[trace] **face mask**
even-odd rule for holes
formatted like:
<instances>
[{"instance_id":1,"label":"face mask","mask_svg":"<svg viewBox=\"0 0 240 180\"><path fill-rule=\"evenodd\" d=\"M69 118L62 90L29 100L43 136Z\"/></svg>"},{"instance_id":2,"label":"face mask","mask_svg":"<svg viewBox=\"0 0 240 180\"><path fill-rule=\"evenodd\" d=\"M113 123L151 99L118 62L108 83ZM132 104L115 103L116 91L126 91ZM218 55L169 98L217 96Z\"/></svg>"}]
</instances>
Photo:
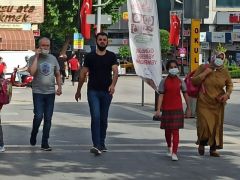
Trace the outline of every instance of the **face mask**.
<instances>
[{"instance_id":1,"label":"face mask","mask_svg":"<svg viewBox=\"0 0 240 180\"><path fill-rule=\"evenodd\" d=\"M221 58L217 58L214 60L214 64L217 66L222 66L224 62Z\"/></svg>"},{"instance_id":2,"label":"face mask","mask_svg":"<svg viewBox=\"0 0 240 180\"><path fill-rule=\"evenodd\" d=\"M172 75L177 75L179 73L179 69L177 68L171 68L173 69L169 69L169 73Z\"/></svg>"},{"instance_id":3,"label":"face mask","mask_svg":"<svg viewBox=\"0 0 240 180\"><path fill-rule=\"evenodd\" d=\"M43 49L42 50L41 54L45 55L49 54L49 50Z\"/></svg>"}]
</instances>

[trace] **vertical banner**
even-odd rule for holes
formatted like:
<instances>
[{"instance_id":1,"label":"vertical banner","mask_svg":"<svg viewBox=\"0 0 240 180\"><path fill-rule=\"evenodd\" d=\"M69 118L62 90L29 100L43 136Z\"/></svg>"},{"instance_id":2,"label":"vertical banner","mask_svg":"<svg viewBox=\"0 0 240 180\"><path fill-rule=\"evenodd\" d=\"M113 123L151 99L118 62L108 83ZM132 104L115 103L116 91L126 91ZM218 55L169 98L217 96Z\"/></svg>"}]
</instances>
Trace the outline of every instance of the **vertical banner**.
<instances>
[{"instance_id":1,"label":"vertical banner","mask_svg":"<svg viewBox=\"0 0 240 180\"><path fill-rule=\"evenodd\" d=\"M180 45L179 44L180 30L181 24L179 19L177 15L176 14L172 14L170 17L170 31L169 40L169 44L176 46Z\"/></svg>"},{"instance_id":2,"label":"vertical banner","mask_svg":"<svg viewBox=\"0 0 240 180\"><path fill-rule=\"evenodd\" d=\"M156 0L128 0L127 3L128 8L129 28L129 40L132 57L133 62L136 73L140 77L155 90L157 89L162 77L161 54L160 41L160 37L158 17Z\"/></svg>"},{"instance_id":3,"label":"vertical banner","mask_svg":"<svg viewBox=\"0 0 240 180\"><path fill-rule=\"evenodd\" d=\"M73 50L74 48L74 50L83 49L84 43L84 39L81 33L74 33Z\"/></svg>"},{"instance_id":4,"label":"vertical banner","mask_svg":"<svg viewBox=\"0 0 240 180\"><path fill-rule=\"evenodd\" d=\"M191 24L191 46L190 55L191 55L190 59L191 61L190 66L190 70L192 71L198 68L199 64L199 59L200 43L200 19L192 19Z\"/></svg>"}]
</instances>

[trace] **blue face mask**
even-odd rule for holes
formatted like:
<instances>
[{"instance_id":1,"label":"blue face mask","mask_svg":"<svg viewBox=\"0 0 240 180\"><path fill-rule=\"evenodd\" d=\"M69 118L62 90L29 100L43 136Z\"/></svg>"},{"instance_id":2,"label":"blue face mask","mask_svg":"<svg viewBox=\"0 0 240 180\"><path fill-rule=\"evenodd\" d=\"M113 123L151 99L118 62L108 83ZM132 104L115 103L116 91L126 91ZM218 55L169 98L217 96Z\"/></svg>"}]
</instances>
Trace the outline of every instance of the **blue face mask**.
<instances>
[{"instance_id":1,"label":"blue face mask","mask_svg":"<svg viewBox=\"0 0 240 180\"><path fill-rule=\"evenodd\" d=\"M214 64L219 67L220 66L222 66L224 62L221 58L217 58L214 60Z\"/></svg>"},{"instance_id":2,"label":"blue face mask","mask_svg":"<svg viewBox=\"0 0 240 180\"><path fill-rule=\"evenodd\" d=\"M177 68L171 68L173 69L169 69L169 74L173 75L177 75L179 73L179 69Z\"/></svg>"}]
</instances>

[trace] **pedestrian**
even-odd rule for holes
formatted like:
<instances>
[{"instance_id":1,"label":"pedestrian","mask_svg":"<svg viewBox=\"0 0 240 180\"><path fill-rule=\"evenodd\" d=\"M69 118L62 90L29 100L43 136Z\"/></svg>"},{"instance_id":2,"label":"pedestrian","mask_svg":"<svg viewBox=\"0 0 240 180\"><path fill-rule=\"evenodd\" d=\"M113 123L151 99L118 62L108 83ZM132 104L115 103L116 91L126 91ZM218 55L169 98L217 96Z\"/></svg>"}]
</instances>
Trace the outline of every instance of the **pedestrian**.
<instances>
[{"instance_id":1,"label":"pedestrian","mask_svg":"<svg viewBox=\"0 0 240 180\"><path fill-rule=\"evenodd\" d=\"M69 61L69 67L71 71L72 79L72 84L74 87L74 82L78 80L76 80L78 69L79 71L80 65L78 59L77 60L75 53Z\"/></svg>"},{"instance_id":2,"label":"pedestrian","mask_svg":"<svg viewBox=\"0 0 240 180\"><path fill-rule=\"evenodd\" d=\"M219 157L220 155L217 151L217 149L223 149L223 130L224 114L224 110L226 102L230 97L233 88L233 84L228 69L224 67L225 56L225 52L217 52L215 56L212 59L208 67L201 65L197 70L192 79L192 84L197 85L203 84L204 90L199 93L197 100L196 113L197 111L197 134L198 138L197 142L199 155L204 155L205 151L205 146L210 145L210 156Z\"/></svg>"},{"instance_id":3,"label":"pedestrian","mask_svg":"<svg viewBox=\"0 0 240 180\"><path fill-rule=\"evenodd\" d=\"M167 156L171 157L173 161L178 161L177 153L179 141L179 129L184 128L184 114L181 95L181 90L187 106L186 115L188 118L191 114L189 103L189 98L186 91L186 85L184 81L176 75L179 73L178 65L177 61L173 60L169 60L166 65L166 70L167 68L168 73L167 77L163 78L160 83L159 87L159 91L160 95L159 96L157 110L154 116L160 118L161 123L160 128L165 130L165 137L167 144Z\"/></svg>"},{"instance_id":4,"label":"pedestrian","mask_svg":"<svg viewBox=\"0 0 240 180\"><path fill-rule=\"evenodd\" d=\"M0 104L0 152L4 152L5 150L3 138L3 134L1 122L1 109L2 111L3 104ZM3 61L3 59L4 58L0 57L0 78L4 78L4 74L6 70L6 65Z\"/></svg>"},{"instance_id":5,"label":"pedestrian","mask_svg":"<svg viewBox=\"0 0 240 180\"><path fill-rule=\"evenodd\" d=\"M0 104L0 152L4 152L5 150L3 138L3 134L1 122L1 112L3 105L4 104Z\"/></svg>"},{"instance_id":6,"label":"pedestrian","mask_svg":"<svg viewBox=\"0 0 240 180\"><path fill-rule=\"evenodd\" d=\"M6 72L7 67L5 62L4 62L2 57L0 57L0 78L4 78L4 76Z\"/></svg>"},{"instance_id":7,"label":"pedestrian","mask_svg":"<svg viewBox=\"0 0 240 180\"><path fill-rule=\"evenodd\" d=\"M96 35L96 41L97 47L96 51L94 51L86 55L83 67L81 70L80 75L78 86L75 96L76 101L81 98L81 90L82 86L85 81L86 74L89 73L89 78L87 92L88 102L90 110L91 118L91 131L93 146L90 150L90 152L96 154L94 155L99 155L103 152L107 151L105 144L106 133L108 125L108 115L109 109L114 92L118 77L118 68L116 55L113 52L106 50L108 43L108 37L106 33L101 32Z\"/></svg>"},{"instance_id":8,"label":"pedestrian","mask_svg":"<svg viewBox=\"0 0 240 180\"><path fill-rule=\"evenodd\" d=\"M39 40L39 47L36 51L36 54L30 58L28 70L32 76L34 76L32 83L33 100L34 110L34 114L32 130L30 139L30 143L32 146L36 145L36 141L38 130L43 118L44 118L43 130L41 146L41 149L45 151L50 151L52 150L48 142L51 125L51 123L54 107L55 95L61 95L62 93L60 69L57 59L51 54L49 54L50 44L50 39L44 37ZM55 77L57 84L57 89L55 92Z\"/></svg>"},{"instance_id":9,"label":"pedestrian","mask_svg":"<svg viewBox=\"0 0 240 180\"><path fill-rule=\"evenodd\" d=\"M28 69L29 60L29 56L25 56L25 60L26 62L25 66L21 68L17 68L17 73L18 79L21 84L23 83L25 78L28 76L29 76L29 72L27 71Z\"/></svg>"},{"instance_id":10,"label":"pedestrian","mask_svg":"<svg viewBox=\"0 0 240 180\"><path fill-rule=\"evenodd\" d=\"M58 58L59 68L60 66L60 71L62 82L62 84L64 84L66 75L65 68L65 62L67 58L67 56L65 55L60 55Z\"/></svg>"}]
</instances>

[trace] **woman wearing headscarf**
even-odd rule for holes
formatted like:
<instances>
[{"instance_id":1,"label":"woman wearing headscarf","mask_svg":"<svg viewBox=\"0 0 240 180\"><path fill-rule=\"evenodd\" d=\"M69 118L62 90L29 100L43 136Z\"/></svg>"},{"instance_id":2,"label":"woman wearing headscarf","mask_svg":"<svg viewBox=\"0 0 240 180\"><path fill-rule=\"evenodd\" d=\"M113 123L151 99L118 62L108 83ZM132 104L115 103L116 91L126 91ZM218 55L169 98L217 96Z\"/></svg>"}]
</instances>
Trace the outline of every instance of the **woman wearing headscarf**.
<instances>
[{"instance_id":1,"label":"woman wearing headscarf","mask_svg":"<svg viewBox=\"0 0 240 180\"><path fill-rule=\"evenodd\" d=\"M210 156L218 157L221 155L216 151L223 148L223 131L224 111L226 102L230 97L232 91L233 85L228 69L224 67L225 56L225 52L218 52L213 57L209 65L201 65L197 70L192 79L192 83L195 85L203 84L204 90L199 93L197 100L196 112L197 114L197 134L198 138L197 143L199 145L198 149L199 155L204 155L205 151L205 146L210 145Z\"/></svg>"}]
</instances>

